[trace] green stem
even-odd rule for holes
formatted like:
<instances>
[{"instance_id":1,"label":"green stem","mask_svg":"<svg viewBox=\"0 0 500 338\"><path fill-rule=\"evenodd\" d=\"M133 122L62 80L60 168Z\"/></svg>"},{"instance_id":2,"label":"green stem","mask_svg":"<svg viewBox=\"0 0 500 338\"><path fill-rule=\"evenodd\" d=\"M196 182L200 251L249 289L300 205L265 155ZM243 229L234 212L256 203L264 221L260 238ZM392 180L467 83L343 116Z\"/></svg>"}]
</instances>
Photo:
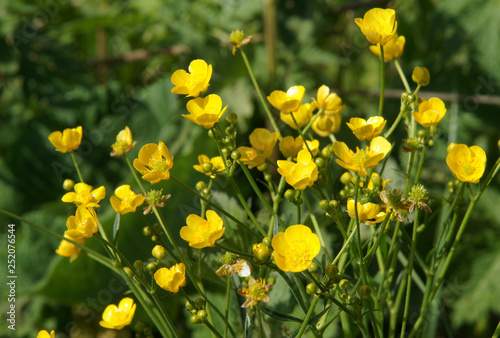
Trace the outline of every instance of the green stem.
<instances>
[{"instance_id":1,"label":"green stem","mask_svg":"<svg viewBox=\"0 0 500 338\"><path fill-rule=\"evenodd\" d=\"M73 151L70 152L72 160L75 166L75 168L77 172L79 179L81 183L84 183L84 181L78 165L76 159L76 158Z\"/></svg>"},{"instance_id":2,"label":"green stem","mask_svg":"<svg viewBox=\"0 0 500 338\"><path fill-rule=\"evenodd\" d=\"M260 308L257 304L256 310L259 324L259 336L260 338L264 338L265 337L263 327L263 322Z\"/></svg>"},{"instance_id":3,"label":"green stem","mask_svg":"<svg viewBox=\"0 0 500 338\"><path fill-rule=\"evenodd\" d=\"M411 90L405 75L397 59L394 59L394 63L398 72L399 75L404 85L406 91L410 94Z\"/></svg>"},{"instance_id":4,"label":"green stem","mask_svg":"<svg viewBox=\"0 0 500 338\"><path fill-rule=\"evenodd\" d=\"M299 331L296 337L299 338L302 336L305 330L308 325L311 318L314 312L314 310L319 300L320 299L318 295L315 295L307 313L302 323Z\"/></svg>"},{"instance_id":5,"label":"green stem","mask_svg":"<svg viewBox=\"0 0 500 338\"><path fill-rule=\"evenodd\" d=\"M224 318L224 338L226 338L229 324L229 311L230 305L231 285L231 277L229 273L227 276L226 296L226 304Z\"/></svg>"},{"instance_id":6,"label":"green stem","mask_svg":"<svg viewBox=\"0 0 500 338\"><path fill-rule=\"evenodd\" d=\"M123 155L128 166L134 178L141 190L143 194L146 194L146 191L141 181L137 175L137 173L135 169L132 165L129 158L128 159L127 153L124 153Z\"/></svg>"},{"instance_id":7,"label":"green stem","mask_svg":"<svg viewBox=\"0 0 500 338\"><path fill-rule=\"evenodd\" d=\"M267 115L269 120L273 127L273 128L279 135L280 141L282 137L280 131L272 114L262 94L262 92L256 80L249 62L243 48L239 48L246 67L253 84L256 90L262 105Z\"/></svg>"},{"instance_id":8,"label":"green stem","mask_svg":"<svg viewBox=\"0 0 500 338\"><path fill-rule=\"evenodd\" d=\"M381 51L380 58L380 64L381 68L380 75L381 73L380 84L380 94L379 107L378 116L383 116L384 95L385 87L385 68L384 53L384 49L383 45L380 45L380 53Z\"/></svg>"}]
</instances>

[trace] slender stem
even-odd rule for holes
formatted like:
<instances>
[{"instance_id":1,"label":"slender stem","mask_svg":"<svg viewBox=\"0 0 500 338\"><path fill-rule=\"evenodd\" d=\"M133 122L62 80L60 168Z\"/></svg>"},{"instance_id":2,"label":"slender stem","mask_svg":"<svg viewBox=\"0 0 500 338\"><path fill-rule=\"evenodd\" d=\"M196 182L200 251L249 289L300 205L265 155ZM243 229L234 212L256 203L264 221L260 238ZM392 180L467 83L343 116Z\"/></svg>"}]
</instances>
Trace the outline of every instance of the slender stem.
<instances>
[{"instance_id":1,"label":"slender stem","mask_svg":"<svg viewBox=\"0 0 500 338\"><path fill-rule=\"evenodd\" d=\"M70 152L72 160L75 166L75 168L77 172L79 179L81 183L84 183L84 181L81 173L73 151Z\"/></svg>"},{"instance_id":2,"label":"slender stem","mask_svg":"<svg viewBox=\"0 0 500 338\"><path fill-rule=\"evenodd\" d=\"M257 304L256 310L259 324L258 323L259 331L259 336L260 338L264 338L265 337L263 327L263 322L260 308Z\"/></svg>"},{"instance_id":3,"label":"slender stem","mask_svg":"<svg viewBox=\"0 0 500 338\"><path fill-rule=\"evenodd\" d=\"M231 277L229 273L227 276L226 296L226 304L224 318L224 338L226 338L229 324L229 311L230 305L231 285Z\"/></svg>"},{"instance_id":4,"label":"slender stem","mask_svg":"<svg viewBox=\"0 0 500 338\"><path fill-rule=\"evenodd\" d=\"M319 300L320 299L318 295L315 295L307 313L302 323L299 331L296 337L299 338L302 336L314 312L314 310Z\"/></svg>"},{"instance_id":5,"label":"slender stem","mask_svg":"<svg viewBox=\"0 0 500 338\"><path fill-rule=\"evenodd\" d=\"M405 75L397 59L394 59L394 63L405 88L405 89L409 94L411 91L411 90Z\"/></svg>"},{"instance_id":6,"label":"slender stem","mask_svg":"<svg viewBox=\"0 0 500 338\"><path fill-rule=\"evenodd\" d=\"M146 191L142 183L142 182L137 175L135 168L133 168L132 163L131 164L129 157L128 159L127 153L124 153L123 155L128 166L130 170L133 175L135 180L138 184L143 194L146 194Z\"/></svg>"},{"instance_id":7,"label":"slender stem","mask_svg":"<svg viewBox=\"0 0 500 338\"><path fill-rule=\"evenodd\" d=\"M389 138L395 130L402 118L406 113L407 111L407 109L405 105L400 111L396 119L389 130L384 134L384 138Z\"/></svg>"},{"instance_id":8,"label":"slender stem","mask_svg":"<svg viewBox=\"0 0 500 338\"><path fill-rule=\"evenodd\" d=\"M492 338L496 338L500 337L500 320L492 336Z\"/></svg>"},{"instance_id":9,"label":"slender stem","mask_svg":"<svg viewBox=\"0 0 500 338\"><path fill-rule=\"evenodd\" d=\"M249 62L243 48L239 48L246 67L253 84L256 90L262 105L273 127L273 128L279 135L280 141L282 137L280 131L272 114L262 94L262 92L256 80Z\"/></svg>"},{"instance_id":10,"label":"slender stem","mask_svg":"<svg viewBox=\"0 0 500 338\"><path fill-rule=\"evenodd\" d=\"M380 53L381 51L380 58L380 64L381 68L380 75L381 73L380 84L380 92L379 109L378 116L383 116L384 95L385 87L385 68L384 53L384 49L383 45L380 45Z\"/></svg>"}]
</instances>

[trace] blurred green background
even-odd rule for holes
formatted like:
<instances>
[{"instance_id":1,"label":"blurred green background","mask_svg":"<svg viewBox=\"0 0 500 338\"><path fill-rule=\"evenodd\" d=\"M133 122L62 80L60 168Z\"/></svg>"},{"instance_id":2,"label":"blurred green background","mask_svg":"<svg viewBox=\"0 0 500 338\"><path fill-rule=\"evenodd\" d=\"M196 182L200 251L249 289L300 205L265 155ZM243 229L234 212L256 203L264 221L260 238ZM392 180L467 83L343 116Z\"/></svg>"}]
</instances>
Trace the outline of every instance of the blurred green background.
<instances>
[{"instance_id":1,"label":"blurred green background","mask_svg":"<svg viewBox=\"0 0 500 338\"><path fill-rule=\"evenodd\" d=\"M64 232L66 219L74 209L61 202L63 179L77 177L69 157L55 151L47 138L52 131L83 125L84 137L77 154L85 181L95 187L106 186L107 197L98 213L101 220L109 230L115 217L108 199L119 184L134 182L123 160L109 157L116 134L128 124L139 144L130 154L133 159L143 144L165 141L176 160L171 174L191 187L204 176L191 169L199 152L215 157L216 151L207 141L205 130L182 118L187 100L171 93L170 75L177 69L186 69L191 60L201 58L214 66L209 93L217 93L239 118L238 139L245 144L252 128L265 126L265 118L239 53L232 55L229 34L233 29L242 29L255 38L246 50L257 78L265 93L299 84L307 88L306 101L315 96L318 87L324 83L339 93L347 107L342 113L344 122L350 118L371 116L378 110L379 64L353 20L373 7L391 7L397 10L398 33L406 37L405 51L400 62L408 78L414 66L426 66L431 74L431 84L420 92L423 97L438 96L446 102L448 111L429 157L423 181L441 197L451 175L444 162L448 142L476 144L486 149L490 167L499 155L498 145L500 120L500 5L499 1L450 0L430 1L221 0L177 1L18 0L0 2L0 207L60 233ZM6 224L16 224L17 321L15 337L33 337L39 329L53 329L71 336L92 337L99 333L98 321L105 305L120 300L125 289L118 278L83 255L71 264L54 253L60 240L1 215L1 269L6 261ZM463 337L491 335L500 315L500 194L498 177L485 195L475 213L444 288L434 326L436 335ZM149 259L153 242L139 235L144 224L138 215L123 216L121 246L132 259ZM156 185L172 195L164 211L170 226L177 230L183 225L187 214L199 209L195 198L168 181ZM391 122L399 111L399 98L403 87L393 64L387 64L386 117ZM6 281L1 280L1 313L7 312ZM186 335L196 335L190 326L178 318L180 330ZM354 141L344 124L337 139ZM0 335L13 335L2 319ZM97 241L87 240L87 246L99 248ZM397 149L392 155L398 163L400 153ZM147 320L139 310L138 319ZM183 300L168 296L180 304Z\"/></svg>"}]
</instances>

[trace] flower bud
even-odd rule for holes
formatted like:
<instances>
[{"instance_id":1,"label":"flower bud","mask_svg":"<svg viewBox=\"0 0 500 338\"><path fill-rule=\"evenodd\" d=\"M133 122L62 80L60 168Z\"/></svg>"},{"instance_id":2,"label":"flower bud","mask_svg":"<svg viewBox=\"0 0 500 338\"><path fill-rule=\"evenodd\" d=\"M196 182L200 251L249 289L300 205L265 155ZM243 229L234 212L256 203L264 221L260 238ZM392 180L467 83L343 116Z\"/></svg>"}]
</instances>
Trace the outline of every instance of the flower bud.
<instances>
[{"instance_id":1,"label":"flower bud","mask_svg":"<svg viewBox=\"0 0 500 338\"><path fill-rule=\"evenodd\" d=\"M204 308L205 306L205 300L202 298L197 298L195 301L195 306L200 309Z\"/></svg>"},{"instance_id":2,"label":"flower bud","mask_svg":"<svg viewBox=\"0 0 500 338\"><path fill-rule=\"evenodd\" d=\"M271 251L269 246L265 245L262 243L255 243L252 248L253 250L254 258L255 258L257 262L262 263L266 262L270 255Z\"/></svg>"},{"instance_id":3,"label":"flower bud","mask_svg":"<svg viewBox=\"0 0 500 338\"><path fill-rule=\"evenodd\" d=\"M318 289L316 284L312 283L309 283L306 287L306 293L310 295L314 294L315 292L316 294L317 289Z\"/></svg>"},{"instance_id":4,"label":"flower bud","mask_svg":"<svg viewBox=\"0 0 500 338\"><path fill-rule=\"evenodd\" d=\"M200 322L203 323L207 317L207 314L205 310L199 310L197 314L197 316Z\"/></svg>"},{"instance_id":5,"label":"flower bud","mask_svg":"<svg viewBox=\"0 0 500 338\"><path fill-rule=\"evenodd\" d=\"M314 262L311 262L311 263L308 268L308 271L313 272L317 271L318 267L318 264Z\"/></svg>"},{"instance_id":6,"label":"flower bud","mask_svg":"<svg viewBox=\"0 0 500 338\"><path fill-rule=\"evenodd\" d=\"M196 308L195 307L192 303L192 302L188 300L187 302L186 300L185 307L188 311L191 311Z\"/></svg>"},{"instance_id":7,"label":"flower bud","mask_svg":"<svg viewBox=\"0 0 500 338\"><path fill-rule=\"evenodd\" d=\"M140 260L136 260L133 264L133 266L136 270L141 271L143 269L144 265L144 263Z\"/></svg>"},{"instance_id":8,"label":"flower bud","mask_svg":"<svg viewBox=\"0 0 500 338\"><path fill-rule=\"evenodd\" d=\"M338 267L335 265L329 265L326 267L325 274L329 277L334 277L338 275L339 271Z\"/></svg>"},{"instance_id":9,"label":"flower bud","mask_svg":"<svg viewBox=\"0 0 500 338\"><path fill-rule=\"evenodd\" d=\"M192 315L190 318L190 322L193 324L198 324L199 320L198 316L196 315Z\"/></svg>"},{"instance_id":10,"label":"flower bud","mask_svg":"<svg viewBox=\"0 0 500 338\"><path fill-rule=\"evenodd\" d=\"M130 277L134 276L133 275L133 274L132 270L128 267L124 267L123 269L126 274Z\"/></svg>"},{"instance_id":11,"label":"flower bud","mask_svg":"<svg viewBox=\"0 0 500 338\"><path fill-rule=\"evenodd\" d=\"M243 40L245 38L245 34L243 30L239 30L239 29L231 32L230 37L230 43L234 45L235 44L240 44Z\"/></svg>"},{"instance_id":12,"label":"flower bud","mask_svg":"<svg viewBox=\"0 0 500 338\"><path fill-rule=\"evenodd\" d=\"M412 80L416 83L421 86L426 86L429 84L430 80L430 74L427 68L423 67L415 67L412 74Z\"/></svg>"},{"instance_id":13,"label":"flower bud","mask_svg":"<svg viewBox=\"0 0 500 338\"><path fill-rule=\"evenodd\" d=\"M226 118L227 122L232 123L233 123L237 122L238 118L238 117L234 112L230 112L227 116Z\"/></svg>"},{"instance_id":14,"label":"flower bud","mask_svg":"<svg viewBox=\"0 0 500 338\"><path fill-rule=\"evenodd\" d=\"M67 191L69 191L73 190L75 183L72 179L65 179L63 183L63 189Z\"/></svg>"},{"instance_id":15,"label":"flower bud","mask_svg":"<svg viewBox=\"0 0 500 338\"><path fill-rule=\"evenodd\" d=\"M146 267L149 272L152 273L156 271L157 267L157 263L155 262L151 262L149 263L148 263Z\"/></svg>"},{"instance_id":16,"label":"flower bud","mask_svg":"<svg viewBox=\"0 0 500 338\"><path fill-rule=\"evenodd\" d=\"M205 182L201 181L198 181L196 184L196 189L199 191L203 190L206 186Z\"/></svg>"},{"instance_id":17,"label":"flower bud","mask_svg":"<svg viewBox=\"0 0 500 338\"><path fill-rule=\"evenodd\" d=\"M342 279L339 283L339 288L342 290L347 290L351 285L350 281L346 279Z\"/></svg>"},{"instance_id":18,"label":"flower bud","mask_svg":"<svg viewBox=\"0 0 500 338\"><path fill-rule=\"evenodd\" d=\"M322 210L326 210L329 206L329 202L326 200L322 200L319 202L319 206Z\"/></svg>"},{"instance_id":19,"label":"flower bud","mask_svg":"<svg viewBox=\"0 0 500 338\"><path fill-rule=\"evenodd\" d=\"M160 245L156 245L153 249L152 252L152 256L158 259L162 259L166 257L167 252L165 248L164 247Z\"/></svg>"},{"instance_id":20,"label":"flower bud","mask_svg":"<svg viewBox=\"0 0 500 338\"><path fill-rule=\"evenodd\" d=\"M271 243L271 239L268 237L264 237L262 241L262 245L263 244L267 246L270 247L272 242Z\"/></svg>"},{"instance_id":21,"label":"flower bud","mask_svg":"<svg viewBox=\"0 0 500 338\"><path fill-rule=\"evenodd\" d=\"M363 299L368 299L370 296L372 292L372 289L367 285L362 285L362 286L358 288L357 292L359 296Z\"/></svg>"},{"instance_id":22,"label":"flower bud","mask_svg":"<svg viewBox=\"0 0 500 338\"><path fill-rule=\"evenodd\" d=\"M231 158L235 160L239 160L241 157L241 153L239 151L235 150L231 153Z\"/></svg>"},{"instance_id":23,"label":"flower bud","mask_svg":"<svg viewBox=\"0 0 500 338\"><path fill-rule=\"evenodd\" d=\"M351 182L352 178L352 174L349 172L344 172L346 173L342 174L341 179L340 177L341 182L345 185L347 185Z\"/></svg>"},{"instance_id":24,"label":"flower bud","mask_svg":"<svg viewBox=\"0 0 500 338\"><path fill-rule=\"evenodd\" d=\"M291 189L289 189L285 191L284 195L287 200L291 201L295 200L296 196L295 191Z\"/></svg>"},{"instance_id":25,"label":"flower bud","mask_svg":"<svg viewBox=\"0 0 500 338\"><path fill-rule=\"evenodd\" d=\"M151 237L153 232L150 226L144 226L142 230L142 234L146 237Z\"/></svg>"}]
</instances>

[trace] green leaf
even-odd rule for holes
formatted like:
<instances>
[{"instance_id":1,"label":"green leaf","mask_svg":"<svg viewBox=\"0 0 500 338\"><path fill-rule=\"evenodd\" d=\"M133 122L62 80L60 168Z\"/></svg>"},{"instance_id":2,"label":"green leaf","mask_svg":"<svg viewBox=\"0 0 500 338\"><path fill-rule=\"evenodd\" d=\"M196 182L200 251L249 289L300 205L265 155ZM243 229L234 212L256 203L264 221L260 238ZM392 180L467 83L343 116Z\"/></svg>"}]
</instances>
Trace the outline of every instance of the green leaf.
<instances>
[{"instance_id":1,"label":"green leaf","mask_svg":"<svg viewBox=\"0 0 500 338\"><path fill-rule=\"evenodd\" d=\"M273 318L283 321L297 322L301 323L302 319L281 313L263 306L260 306L260 308L264 314L265 314Z\"/></svg>"}]
</instances>

